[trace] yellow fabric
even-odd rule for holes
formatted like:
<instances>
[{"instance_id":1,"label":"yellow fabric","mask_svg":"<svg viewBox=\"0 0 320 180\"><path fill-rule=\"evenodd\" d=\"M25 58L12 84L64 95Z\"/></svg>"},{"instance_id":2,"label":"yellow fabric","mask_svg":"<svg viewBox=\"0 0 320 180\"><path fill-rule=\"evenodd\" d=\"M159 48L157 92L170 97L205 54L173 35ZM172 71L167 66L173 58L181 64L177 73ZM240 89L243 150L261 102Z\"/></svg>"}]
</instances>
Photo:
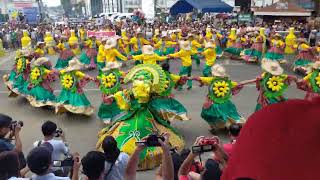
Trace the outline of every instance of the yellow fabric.
<instances>
[{"instance_id":1,"label":"yellow fabric","mask_svg":"<svg viewBox=\"0 0 320 180\"><path fill-rule=\"evenodd\" d=\"M106 62L115 62L117 61L116 57L120 58L122 60L126 61L127 59L127 57L126 57L119 52L116 48L112 48L110 49L106 49L105 52Z\"/></svg>"},{"instance_id":2,"label":"yellow fabric","mask_svg":"<svg viewBox=\"0 0 320 180\"><path fill-rule=\"evenodd\" d=\"M215 78L216 77L200 77L200 81L205 85L210 85L211 83Z\"/></svg>"},{"instance_id":3,"label":"yellow fabric","mask_svg":"<svg viewBox=\"0 0 320 180\"><path fill-rule=\"evenodd\" d=\"M40 49L42 48L38 48L35 50L35 54L36 53L41 57L43 57L45 53L44 50Z\"/></svg>"},{"instance_id":4,"label":"yellow fabric","mask_svg":"<svg viewBox=\"0 0 320 180\"><path fill-rule=\"evenodd\" d=\"M206 48L204 52L202 52L203 56L205 57L206 65L210 66L214 65L216 58L216 56L215 45L214 48Z\"/></svg>"},{"instance_id":5,"label":"yellow fabric","mask_svg":"<svg viewBox=\"0 0 320 180\"><path fill-rule=\"evenodd\" d=\"M294 33L294 28L290 28L289 31L289 32L285 39L286 46L285 49L285 53L288 54L293 54L295 51L294 45L296 44L296 37Z\"/></svg>"},{"instance_id":6,"label":"yellow fabric","mask_svg":"<svg viewBox=\"0 0 320 180\"><path fill-rule=\"evenodd\" d=\"M202 45L196 40L192 40L191 43L192 50L198 51L197 50L197 49L202 47Z\"/></svg>"},{"instance_id":7,"label":"yellow fabric","mask_svg":"<svg viewBox=\"0 0 320 180\"><path fill-rule=\"evenodd\" d=\"M55 53L54 49L52 48L55 46L55 42L53 38L50 33L47 33L45 38L44 40L46 44L47 52L49 55L54 55Z\"/></svg>"},{"instance_id":8,"label":"yellow fabric","mask_svg":"<svg viewBox=\"0 0 320 180\"><path fill-rule=\"evenodd\" d=\"M22 48L31 48L31 39L28 35L28 32L27 31L23 31L23 37L21 38L21 42Z\"/></svg>"},{"instance_id":9,"label":"yellow fabric","mask_svg":"<svg viewBox=\"0 0 320 180\"><path fill-rule=\"evenodd\" d=\"M74 45L78 43L78 39L75 35L75 32L73 31L71 31L71 35L68 42L70 45Z\"/></svg>"},{"instance_id":10,"label":"yellow fabric","mask_svg":"<svg viewBox=\"0 0 320 180\"><path fill-rule=\"evenodd\" d=\"M80 36L80 39L83 41L85 38L85 32L83 28L80 28L79 32Z\"/></svg>"},{"instance_id":11,"label":"yellow fabric","mask_svg":"<svg viewBox=\"0 0 320 180\"><path fill-rule=\"evenodd\" d=\"M122 110L127 110L131 107L130 106L126 99L125 100L125 95L124 93L126 92L122 91L118 91L118 92L114 94L114 97L117 103L118 107Z\"/></svg>"},{"instance_id":12,"label":"yellow fabric","mask_svg":"<svg viewBox=\"0 0 320 180\"><path fill-rule=\"evenodd\" d=\"M303 42L300 46L301 49L302 47L302 50L306 50L310 48L310 46L304 43Z\"/></svg>"},{"instance_id":13,"label":"yellow fabric","mask_svg":"<svg viewBox=\"0 0 320 180\"><path fill-rule=\"evenodd\" d=\"M170 76L173 82L176 83L180 80L181 76L174 74L170 74Z\"/></svg>"},{"instance_id":14,"label":"yellow fabric","mask_svg":"<svg viewBox=\"0 0 320 180\"><path fill-rule=\"evenodd\" d=\"M213 33L212 35L211 31L207 31L205 37L208 39L212 39Z\"/></svg>"},{"instance_id":15,"label":"yellow fabric","mask_svg":"<svg viewBox=\"0 0 320 180\"><path fill-rule=\"evenodd\" d=\"M105 57L106 55L105 54L104 45L101 44L98 49L97 62L101 62L100 63L105 61Z\"/></svg>"},{"instance_id":16,"label":"yellow fabric","mask_svg":"<svg viewBox=\"0 0 320 180\"><path fill-rule=\"evenodd\" d=\"M75 74L79 79L81 79L85 77L86 75L80 71L76 71Z\"/></svg>"},{"instance_id":17,"label":"yellow fabric","mask_svg":"<svg viewBox=\"0 0 320 180\"><path fill-rule=\"evenodd\" d=\"M281 40L276 40L274 39L271 41L273 46L274 44L278 47L282 47L284 44L285 43Z\"/></svg>"},{"instance_id":18,"label":"yellow fabric","mask_svg":"<svg viewBox=\"0 0 320 180\"><path fill-rule=\"evenodd\" d=\"M320 51L320 47L316 47L316 50L319 54Z\"/></svg>"},{"instance_id":19,"label":"yellow fabric","mask_svg":"<svg viewBox=\"0 0 320 180\"><path fill-rule=\"evenodd\" d=\"M234 44L237 37L236 34L236 29L234 28L232 28L229 37L228 35L227 48L230 47L232 47Z\"/></svg>"},{"instance_id":20,"label":"yellow fabric","mask_svg":"<svg viewBox=\"0 0 320 180\"><path fill-rule=\"evenodd\" d=\"M239 84L237 82L233 81L231 81L232 88L237 86Z\"/></svg>"},{"instance_id":21,"label":"yellow fabric","mask_svg":"<svg viewBox=\"0 0 320 180\"><path fill-rule=\"evenodd\" d=\"M138 38L136 37L134 37L130 39L129 44L133 45L133 49L134 51L138 51L139 50L138 43ZM150 45L150 42L148 41L144 38L139 38L140 40L141 46L146 45Z\"/></svg>"},{"instance_id":22,"label":"yellow fabric","mask_svg":"<svg viewBox=\"0 0 320 180\"><path fill-rule=\"evenodd\" d=\"M65 50L64 44L60 42L59 44L58 42L57 48L61 50Z\"/></svg>"},{"instance_id":23,"label":"yellow fabric","mask_svg":"<svg viewBox=\"0 0 320 180\"><path fill-rule=\"evenodd\" d=\"M143 61L143 64L157 64L157 61L162 61L167 59L167 57L165 56L160 56L156 54L149 55L145 54L141 54L141 55L132 56L134 60L139 60Z\"/></svg>"},{"instance_id":24,"label":"yellow fabric","mask_svg":"<svg viewBox=\"0 0 320 180\"><path fill-rule=\"evenodd\" d=\"M192 50L186 50L182 49L178 52L173 54L170 54L169 56L177 58L180 58L182 61L182 66L183 66L187 67L192 66L192 61L191 56L197 53L198 52L196 52Z\"/></svg>"},{"instance_id":25,"label":"yellow fabric","mask_svg":"<svg viewBox=\"0 0 320 180\"><path fill-rule=\"evenodd\" d=\"M310 73L302 79L305 79L303 80L309 81L312 75L312 73Z\"/></svg>"}]
</instances>

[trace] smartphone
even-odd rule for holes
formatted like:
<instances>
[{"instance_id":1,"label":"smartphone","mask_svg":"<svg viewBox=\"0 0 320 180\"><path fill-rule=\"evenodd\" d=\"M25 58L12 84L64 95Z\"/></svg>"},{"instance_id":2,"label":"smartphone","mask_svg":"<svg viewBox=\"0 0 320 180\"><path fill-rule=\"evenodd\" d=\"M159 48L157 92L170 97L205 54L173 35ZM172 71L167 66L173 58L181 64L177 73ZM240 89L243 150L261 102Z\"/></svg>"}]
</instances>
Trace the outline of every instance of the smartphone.
<instances>
[{"instance_id":1,"label":"smartphone","mask_svg":"<svg viewBox=\"0 0 320 180\"><path fill-rule=\"evenodd\" d=\"M61 167L62 163L62 161L53 161L53 167Z\"/></svg>"}]
</instances>

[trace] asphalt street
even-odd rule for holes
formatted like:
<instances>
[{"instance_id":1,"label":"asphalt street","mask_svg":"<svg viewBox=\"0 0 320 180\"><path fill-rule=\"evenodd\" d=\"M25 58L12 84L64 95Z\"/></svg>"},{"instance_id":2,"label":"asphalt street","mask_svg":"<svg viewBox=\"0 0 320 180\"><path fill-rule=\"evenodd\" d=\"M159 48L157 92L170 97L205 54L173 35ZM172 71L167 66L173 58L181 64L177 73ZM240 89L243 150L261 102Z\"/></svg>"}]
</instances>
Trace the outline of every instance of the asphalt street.
<instances>
[{"instance_id":1,"label":"asphalt street","mask_svg":"<svg viewBox=\"0 0 320 180\"><path fill-rule=\"evenodd\" d=\"M104 126L95 115L88 117L70 114L56 115L51 109L38 108L34 108L28 104L26 100L20 97L14 98L7 98L8 92L2 81L0 82L0 112L10 115L16 120L20 120L24 121L24 126L22 130L22 136L23 148L25 153L29 152L32 148L34 142L42 137L41 130L41 124L47 120L51 120L57 123L59 127L63 129L66 133L66 137L73 152L78 152L82 155L91 150L95 150L95 145L97 141L97 134ZM208 130L208 126L205 121L201 119L200 115L203 102L207 93L207 86L199 87L197 82L194 82L194 86L191 90L177 91L173 91L176 98L185 105L192 120L185 122L174 122L173 125L183 135L187 147L191 146L196 137L202 135L207 136L211 136ZM259 75L261 72L260 66L253 64L246 64L240 61L225 60L217 60L217 63L224 65L232 80L237 81L252 79ZM253 112L255 107L258 94L254 84L243 87L245 88L237 95L233 97L233 101L236 105L240 113L246 118L250 116ZM90 82L85 88L85 92L88 98L97 109L101 102L101 93L94 83ZM10 51L5 57L0 57L0 74L1 76L9 72L13 65L15 53ZM305 93L297 89L294 83L285 95L290 98L303 98ZM154 175L154 171L138 172L138 179L151 179ZM172 60L171 65L171 72L178 73L181 64L180 60ZM193 65L193 75L200 75L204 62L201 62L201 67L199 68ZM290 63L283 66L288 74L292 74ZM55 93L58 94L60 89L59 83L55 81L54 86L56 90ZM50 59L54 65L58 56L49 56ZM86 73L93 76L98 74L96 71ZM227 141L226 135L222 134L224 141Z\"/></svg>"}]
</instances>

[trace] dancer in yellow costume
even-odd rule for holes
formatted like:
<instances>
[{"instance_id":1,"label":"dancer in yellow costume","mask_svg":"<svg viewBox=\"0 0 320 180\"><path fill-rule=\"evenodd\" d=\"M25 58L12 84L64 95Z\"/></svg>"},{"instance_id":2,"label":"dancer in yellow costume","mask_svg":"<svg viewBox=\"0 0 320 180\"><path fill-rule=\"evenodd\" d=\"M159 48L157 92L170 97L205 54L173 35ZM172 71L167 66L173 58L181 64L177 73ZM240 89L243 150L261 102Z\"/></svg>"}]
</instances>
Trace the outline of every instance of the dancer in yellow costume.
<instances>
[{"instance_id":1,"label":"dancer in yellow costume","mask_svg":"<svg viewBox=\"0 0 320 180\"><path fill-rule=\"evenodd\" d=\"M286 36L285 41L286 46L284 52L285 50L285 54L294 54L296 51L296 47L295 49L296 43L296 41L297 39L294 33L294 28L290 28L289 30L289 34Z\"/></svg>"},{"instance_id":2,"label":"dancer in yellow costume","mask_svg":"<svg viewBox=\"0 0 320 180\"><path fill-rule=\"evenodd\" d=\"M157 54L155 54L154 49L151 45L144 45L142 48L142 54L140 55L132 56L133 60L138 60L143 62L143 64L157 64L157 61L162 61L167 59L167 56L160 56Z\"/></svg>"},{"instance_id":3,"label":"dancer in yellow costume","mask_svg":"<svg viewBox=\"0 0 320 180\"><path fill-rule=\"evenodd\" d=\"M142 53L141 49L143 45L150 45L150 42L148 41L144 38L142 33L140 29L137 29L136 34L134 37L130 39L129 43L132 47L131 51L131 55L138 55Z\"/></svg>"},{"instance_id":4,"label":"dancer in yellow costume","mask_svg":"<svg viewBox=\"0 0 320 180\"><path fill-rule=\"evenodd\" d=\"M159 65L144 64L136 66L129 71L124 80L124 83L132 82L132 88L117 92L113 97L116 102L123 113L119 114L118 119L110 126L102 130L99 134L99 140L97 144L97 148L101 149L102 142L106 136L113 136L118 143L118 146L121 151L129 154L130 156L134 151L136 145L135 143L152 134L161 134L165 132L170 133L170 138L169 143L180 151L184 146L184 141L177 132L168 122L169 120L165 114L172 113L170 109L164 110L149 104L153 101L165 91L166 81L166 74ZM141 170L151 169L161 164L162 149L158 147L147 147L141 154L138 167ZM179 114L175 114L174 119L182 119Z\"/></svg>"},{"instance_id":5,"label":"dancer in yellow costume","mask_svg":"<svg viewBox=\"0 0 320 180\"><path fill-rule=\"evenodd\" d=\"M237 37L236 33L236 29L235 28L231 28L230 35L229 34L228 39L226 47L228 48L233 46L236 42Z\"/></svg>"},{"instance_id":6,"label":"dancer in yellow costume","mask_svg":"<svg viewBox=\"0 0 320 180\"><path fill-rule=\"evenodd\" d=\"M108 38L103 38L101 41L101 42L98 48L97 61L97 65L99 70L103 68L104 66L105 68L105 47L107 39Z\"/></svg>"},{"instance_id":7,"label":"dancer in yellow costume","mask_svg":"<svg viewBox=\"0 0 320 180\"><path fill-rule=\"evenodd\" d=\"M38 42L35 48L35 55L34 53L35 58L37 58L44 57L45 55L45 42Z\"/></svg>"},{"instance_id":8,"label":"dancer in yellow costume","mask_svg":"<svg viewBox=\"0 0 320 180\"><path fill-rule=\"evenodd\" d=\"M54 55L55 53L54 47L56 46L55 40L53 38L50 32L46 32L46 37L44 39L45 44L46 42L46 47L45 47L47 51L47 54L50 55Z\"/></svg>"},{"instance_id":9,"label":"dancer in yellow costume","mask_svg":"<svg viewBox=\"0 0 320 180\"><path fill-rule=\"evenodd\" d=\"M123 54L128 55L130 54L129 39L127 35L126 30L122 30L121 33L121 38L118 39L118 42L120 50L122 53Z\"/></svg>"},{"instance_id":10,"label":"dancer in yellow costume","mask_svg":"<svg viewBox=\"0 0 320 180\"><path fill-rule=\"evenodd\" d=\"M22 36L21 41L22 49L31 49L32 47L31 43L31 39L28 34L27 30L23 30L23 38Z\"/></svg>"},{"instance_id":11,"label":"dancer in yellow costume","mask_svg":"<svg viewBox=\"0 0 320 180\"><path fill-rule=\"evenodd\" d=\"M116 62L118 57L120 59L122 60L125 61L127 60L127 57L123 55L116 49L117 43L117 38L119 37L111 37L106 41L105 50L105 57L106 61L105 61L106 63L111 62Z\"/></svg>"},{"instance_id":12,"label":"dancer in yellow costume","mask_svg":"<svg viewBox=\"0 0 320 180\"><path fill-rule=\"evenodd\" d=\"M214 64L216 60L216 47L213 40L207 42L206 41L205 48L204 52L200 53L204 56L206 62L203 71L203 76L206 77L210 76L211 74L211 68Z\"/></svg>"},{"instance_id":13,"label":"dancer in yellow costume","mask_svg":"<svg viewBox=\"0 0 320 180\"><path fill-rule=\"evenodd\" d=\"M80 55L81 53L81 49L80 51L78 39L75 35L75 31L74 30L70 30L71 36L70 34L69 42L68 40L71 49L75 55Z\"/></svg>"},{"instance_id":14,"label":"dancer in yellow costume","mask_svg":"<svg viewBox=\"0 0 320 180\"><path fill-rule=\"evenodd\" d=\"M5 55L5 51L4 51L2 39L0 37L0 57Z\"/></svg>"}]
</instances>

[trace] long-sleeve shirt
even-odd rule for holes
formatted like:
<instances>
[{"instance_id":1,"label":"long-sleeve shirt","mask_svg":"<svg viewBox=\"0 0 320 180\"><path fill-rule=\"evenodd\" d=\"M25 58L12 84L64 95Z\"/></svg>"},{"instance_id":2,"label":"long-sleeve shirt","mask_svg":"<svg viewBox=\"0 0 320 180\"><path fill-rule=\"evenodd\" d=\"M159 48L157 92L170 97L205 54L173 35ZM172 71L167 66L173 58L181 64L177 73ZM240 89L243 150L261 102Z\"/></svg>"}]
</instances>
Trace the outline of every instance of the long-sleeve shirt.
<instances>
[{"instance_id":1,"label":"long-sleeve shirt","mask_svg":"<svg viewBox=\"0 0 320 180\"><path fill-rule=\"evenodd\" d=\"M113 48L105 50L106 62L116 62L116 57L120 58L122 60L126 61L127 59L127 57L126 57L120 53L117 49Z\"/></svg>"},{"instance_id":2,"label":"long-sleeve shirt","mask_svg":"<svg viewBox=\"0 0 320 180\"><path fill-rule=\"evenodd\" d=\"M210 66L214 65L216 58L216 54L215 47L213 48L208 48L204 50L206 51L202 52L202 53L205 58L206 62L206 65Z\"/></svg>"},{"instance_id":3,"label":"long-sleeve shirt","mask_svg":"<svg viewBox=\"0 0 320 180\"><path fill-rule=\"evenodd\" d=\"M157 41L159 42L153 46L157 49L161 49L165 51L165 49L173 46L177 45L177 42L171 41L167 41L159 40L161 41Z\"/></svg>"},{"instance_id":4,"label":"long-sleeve shirt","mask_svg":"<svg viewBox=\"0 0 320 180\"><path fill-rule=\"evenodd\" d=\"M192 61L191 56L197 53L196 51L190 50L186 50L182 49L178 52L173 54L170 54L171 57L180 58L182 61L182 66L187 67L193 66L192 65Z\"/></svg>"},{"instance_id":5,"label":"long-sleeve shirt","mask_svg":"<svg viewBox=\"0 0 320 180\"><path fill-rule=\"evenodd\" d=\"M162 61L167 59L167 57L165 56L160 56L156 54L146 55L148 54L143 54L134 56L133 57L134 60L139 60L143 61L143 64L156 64L158 60L159 61Z\"/></svg>"}]
</instances>

